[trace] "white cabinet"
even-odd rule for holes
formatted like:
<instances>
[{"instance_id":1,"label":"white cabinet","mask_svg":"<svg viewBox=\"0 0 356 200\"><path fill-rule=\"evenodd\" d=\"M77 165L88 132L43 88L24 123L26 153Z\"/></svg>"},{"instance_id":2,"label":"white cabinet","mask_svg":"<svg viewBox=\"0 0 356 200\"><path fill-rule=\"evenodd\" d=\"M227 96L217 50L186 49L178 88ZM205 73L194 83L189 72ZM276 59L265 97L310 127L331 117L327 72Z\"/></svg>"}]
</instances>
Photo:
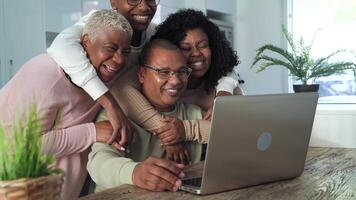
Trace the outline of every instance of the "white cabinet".
<instances>
[{"instance_id":1,"label":"white cabinet","mask_svg":"<svg viewBox=\"0 0 356 200\"><path fill-rule=\"evenodd\" d=\"M45 51L45 43L44 12L44 0L3 0L1 6L1 15L0 22L3 29L0 33L1 42L0 49L2 55L1 64L1 86L3 86L16 72L24 63L32 57Z\"/></svg>"}]
</instances>

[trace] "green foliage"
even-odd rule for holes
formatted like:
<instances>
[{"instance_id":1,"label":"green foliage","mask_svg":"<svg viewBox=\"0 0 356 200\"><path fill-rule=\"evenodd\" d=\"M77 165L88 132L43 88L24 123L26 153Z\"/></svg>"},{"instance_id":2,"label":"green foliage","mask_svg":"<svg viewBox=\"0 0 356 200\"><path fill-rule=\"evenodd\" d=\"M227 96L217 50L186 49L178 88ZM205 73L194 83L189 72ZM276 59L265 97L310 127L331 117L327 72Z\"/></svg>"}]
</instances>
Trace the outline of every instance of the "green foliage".
<instances>
[{"instance_id":1,"label":"green foliage","mask_svg":"<svg viewBox=\"0 0 356 200\"><path fill-rule=\"evenodd\" d=\"M311 58L311 51L314 39L309 45L305 44L302 37L298 42L294 42L291 34L287 30L284 25L282 27L283 35L286 37L288 44L291 48L290 52L286 50L271 44L264 45L257 50L257 53L251 66L252 69L257 63L261 63L257 69L257 72L260 72L271 66L282 66L288 69L291 75L295 76L297 80L301 80L303 84L307 84L307 81L313 78L317 78L322 77L329 76L333 74L344 73L345 70L353 70L356 75L356 64L348 61L330 62L333 57L341 53L347 52L347 50L339 50L334 52L327 56L322 58L316 59ZM279 58L276 58L267 53L272 53L277 54Z\"/></svg>"},{"instance_id":2,"label":"green foliage","mask_svg":"<svg viewBox=\"0 0 356 200\"><path fill-rule=\"evenodd\" d=\"M21 178L33 178L58 173L58 171L49 167L54 161L54 156L45 154L43 150L44 147L41 136L41 121L38 115L36 107L34 105L25 119L21 118L20 120L13 124L12 134L9 133L4 126L0 125L0 180L13 180Z\"/></svg>"}]
</instances>

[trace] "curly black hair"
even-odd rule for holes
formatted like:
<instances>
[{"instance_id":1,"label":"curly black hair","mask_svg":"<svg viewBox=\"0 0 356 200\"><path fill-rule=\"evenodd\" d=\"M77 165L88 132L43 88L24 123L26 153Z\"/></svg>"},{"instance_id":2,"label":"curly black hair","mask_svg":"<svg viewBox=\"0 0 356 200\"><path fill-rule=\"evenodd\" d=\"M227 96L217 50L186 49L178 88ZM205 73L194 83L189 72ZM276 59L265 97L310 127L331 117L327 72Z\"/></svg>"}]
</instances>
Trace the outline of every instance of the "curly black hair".
<instances>
[{"instance_id":1,"label":"curly black hair","mask_svg":"<svg viewBox=\"0 0 356 200\"><path fill-rule=\"evenodd\" d=\"M178 46L180 46L181 41L186 37L187 31L194 29L200 28L207 34L211 51L211 64L209 69L202 79L202 81L205 85L205 89L208 93L215 88L220 78L226 75L233 70L234 66L238 65L240 62L238 57L223 33L219 29L217 25L210 21L208 19L201 11L190 9L184 9L170 15L166 20L156 27L156 33L152 36L151 40L158 39L158 38L165 39L169 41Z\"/></svg>"}]
</instances>

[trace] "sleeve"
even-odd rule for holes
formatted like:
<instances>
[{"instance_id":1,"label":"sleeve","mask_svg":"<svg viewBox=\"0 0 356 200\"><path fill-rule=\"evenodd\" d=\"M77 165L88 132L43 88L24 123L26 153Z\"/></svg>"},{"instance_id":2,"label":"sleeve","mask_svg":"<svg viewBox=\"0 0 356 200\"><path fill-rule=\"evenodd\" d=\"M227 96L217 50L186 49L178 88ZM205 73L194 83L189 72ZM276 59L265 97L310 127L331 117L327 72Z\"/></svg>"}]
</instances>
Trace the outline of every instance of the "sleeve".
<instances>
[{"instance_id":1,"label":"sleeve","mask_svg":"<svg viewBox=\"0 0 356 200\"><path fill-rule=\"evenodd\" d=\"M152 131L159 128L164 126L166 124L161 121L161 115L151 104L139 90L133 86L129 84L120 88L113 88L112 93L115 99L116 99L120 106L128 117L130 119L140 126L149 131Z\"/></svg>"},{"instance_id":2,"label":"sleeve","mask_svg":"<svg viewBox=\"0 0 356 200\"><path fill-rule=\"evenodd\" d=\"M183 122L186 134L186 141L194 141L200 143L207 143L209 138L210 128L211 122L207 120L203 120L203 111L199 106L192 104L187 104L186 109L187 115L189 120L183 120Z\"/></svg>"},{"instance_id":3,"label":"sleeve","mask_svg":"<svg viewBox=\"0 0 356 200\"><path fill-rule=\"evenodd\" d=\"M227 76L222 77L218 82L218 84L216 87L216 92L223 91L229 92L229 93L233 94L236 87L238 87L238 73L237 66L235 66L232 71L233 72L228 73Z\"/></svg>"},{"instance_id":4,"label":"sleeve","mask_svg":"<svg viewBox=\"0 0 356 200\"><path fill-rule=\"evenodd\" d=\"M153 131L165 125L165 123L161 121L161 114L157 111L154 108L143 95L140 91L131 85L127 85L122 88L113 88L112 93L116 100L119 102L120 106L128 117L140 126L149 131ZM183 120L183 124L185 129L186 139L188 141L196 141L200 143L207 143L210 130L210 122L205 120ZM101 121L106 120L105 111L102 111L98 118Z\"/></svg>"},{"instance_id":5,"label":"sleeve","mask_svg":"<svg viewBox=\"0 0 356 200\"><path fill-rule=\"evenodd\" d=\"M88 19L94 11L91 11L89 14L83 17L74 25L66 29L59 34L55 39L52 44L47 50L48 54L56 61L71 78L74 83L85 90L95 101L101 96L108 91L108 89L98 76L94 68L88 59L84 50L80 43L81 38L84 26Z\"/></svg>"},{"instance_id":6,"label":"sleeve","mask_svg":"<svg viewBox=\"0 0 356 200\"><path fill-rule=\"evenodd\" d=\"M45 144L45 152L53 154L57 157L62 157L67 156L71 154L78 153L82 152L88 149L96 140L96 131L94 123L86 123L62 129L48 131L43 133L42 137Z\"/></svg>"},{"instance_id":7,"label":"sleeve","mask_svg":"<svg viewBox=\"0 0 356 200\"><path fill-rule=\"evenodd\" d=\"M133 184L132 179L133 171L138 163L133 161L132 159L126 158L124 157L123 153L118 151L109 145L102 143L96 143L92 146L92 150L89 155L89 159L87 165L87 169L91 177L95 183L104 189L110 188L124 184Z\"/></svg>"}]
</instances>

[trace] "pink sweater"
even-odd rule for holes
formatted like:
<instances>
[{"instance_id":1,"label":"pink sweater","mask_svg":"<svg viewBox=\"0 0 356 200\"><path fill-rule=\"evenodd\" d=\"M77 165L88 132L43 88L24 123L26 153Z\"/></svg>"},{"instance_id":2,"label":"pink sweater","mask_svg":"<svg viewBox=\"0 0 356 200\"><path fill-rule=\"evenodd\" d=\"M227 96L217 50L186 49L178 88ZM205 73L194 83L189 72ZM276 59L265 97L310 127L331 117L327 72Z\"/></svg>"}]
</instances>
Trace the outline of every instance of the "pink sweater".
<instances>
[{"instance_id":1,"label":"pink sweater","mask_svg":"<svg viewBox=\"0 0 356 200\"><path fill-rule=\"evenodd\" d=\"M0 121L10 128L13 121L28 110L30 105L36 103L43 123L43 137L45 141L45 149L46 153L53 152L56 157L56 161L55 166L64 170L65 176L64 189L62 193L62 199L68 200L77 198L83 185L87 173L86 168L89 148L96 140L96 131L93 121L101 106L94 102L86 92L72 84L66 77L61 68L46 54L42 54L28 61L4 87L0 91ZM59 116L60 122L54 131L55 121Z\"/></svg>"}]
</instances>

